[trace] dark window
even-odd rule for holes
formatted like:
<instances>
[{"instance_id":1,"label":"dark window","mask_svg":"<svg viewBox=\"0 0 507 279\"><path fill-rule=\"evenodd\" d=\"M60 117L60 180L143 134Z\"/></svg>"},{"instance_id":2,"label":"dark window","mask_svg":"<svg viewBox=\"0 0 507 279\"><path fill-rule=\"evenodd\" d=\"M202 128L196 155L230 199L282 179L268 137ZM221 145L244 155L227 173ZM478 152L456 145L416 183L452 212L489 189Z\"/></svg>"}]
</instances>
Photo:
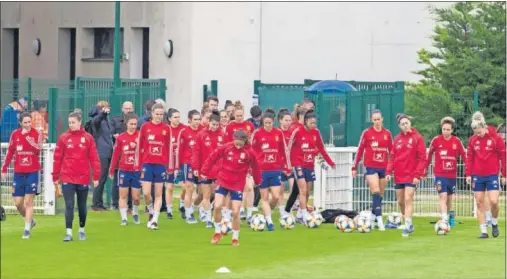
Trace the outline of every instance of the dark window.
<instances>
[{"instance_id":1,"label":"dark window","mask_svg":"<svg viewBox=\"0 0 507 279\"><path fill-rule=\"evenodd\" d=\"M94 58L105 58L114 59L114 28L94 28ZM120 54L124 53L123 52L123 28L120 29Z\"/></svg>"}]
</instances>

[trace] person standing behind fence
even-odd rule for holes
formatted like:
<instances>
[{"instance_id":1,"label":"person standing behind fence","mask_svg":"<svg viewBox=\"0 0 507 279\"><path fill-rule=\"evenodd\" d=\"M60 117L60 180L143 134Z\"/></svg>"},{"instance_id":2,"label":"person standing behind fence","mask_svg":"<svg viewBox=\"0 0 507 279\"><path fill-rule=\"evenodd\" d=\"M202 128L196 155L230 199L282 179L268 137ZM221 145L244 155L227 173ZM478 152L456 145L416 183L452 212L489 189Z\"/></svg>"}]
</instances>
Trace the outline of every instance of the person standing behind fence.
<instances>
[{"instance_id":1,"label":"person standing behind fence","mask_svg":"<svg viewBox=\"0 0 507 279\"><path fill-rule=\"evenodd\" d=\"M385 190L386 183L385 176L385 172L388 162L388 158L389 154L392 149L392 137L391 132L383 127L383 118L380 110L373 110L371 116L372 126L364 130L360 138L359 145L352 169L352 176L356 178L356 172L357 166L362 159L367 171L364 176L372 194L372 211L375 215L379 230L381 231L385 231L385 229L382 218L382 201Z\"/></svg>"},{"instance_id":2,"label":"person standing behind fence","mask_svg":"<svg viewBox=\"0 0 507 279\"><path fill-rule=\"evenodd\" d=\"M27 240L30 236L31 230L36 224L36 221L32 218L33 214L33 203L34 195L40 194L40 182L39 175L41 168L39 160L39 156L43 141L43 135L32 128L32 119L29 113L25 112L20 114L20 120L21 128L17 129L11 134L11 138L8 147L5 159L2 165L1 174L2 181L7 180L7 169L13 158L15 158L14 169L14 176L12 188L12 194L16 207L21 215L25 218L25 228L22 238Z\"/></svg>"},{"instance_id":3,"label":"person standing behind fence","mask_svg":"<svg viewBox=\"0 0 507 279\"><path fill-rule=\"evenodd\" d=\"M87 214L87 203L90 181L90 168L92 172L93 186L97 187L99 183L99 179L101 175L101 164L95 141L92 135L88 134L81 126L81 114L72 111L68 118L69 130L61 135L57 141L54 153L54 157L52 179L56 189L58 198L63 193L65 204L65 212L66 234L63 241L68 242L73 240L72 231L72 225L74 217L74 202L76 195L79 215L79 240L86 240L85 229Z\"/></svg>"},{"instance_id":4,"label":"person standing behind fence","mask_svg":"<svg viewBox=\"0 0 507 279\"><path fill-rule=\"evenodd\" d=\"M126 132L127 128L127 123L125 119L131 113L133 113L133 102L127 101L122 104L122 111L121 115L115 116L110 119L110 126L112 131L113 137L113 143L116 143L116 140L120 134ZM119 187L115 187L118 183L118 170L116 166L115 172L113 176L113 185L111 193L112 195L112 204L114 209L117 209L119 206ZM132 196L131 189L129 186L128 191L128 209L131 210L132 208Z\"/></svg>"},{"instance_id":5,"label":"person standing behind fence","mask_svg":"<svg viewBox=\"0 0 507 279\"><path fill-rule=\"evenodd\" d=\"M93 196L92 209L96 211L107 210L103 202L103 197L104 187L107 181L109 168L113 150L113 130L108 119L111 109L109 103L105 101L99 101L95 107L91 109L89 115L92 119L91 124L92 130L92 134L96 142L96 145L100 160L101 168L101 174L98 187L94 188Z\"/></svg>"},{"instance_id":6,"label":"person standing behind fence","mask_svg":"<svg viewBox=\"0 0 507 279\"><path fill-rule=\"evenodd\" d=\"M498 221L499 209L499 200L500 188L498 181L498 174L501 173L501 183L505 185L506 167L506 151L504 142L500 137L487 132L487 126L482 112L475 112L472 117L472 121L471 126L474 131L474 135L469 138L467 150L466 171L466 180L467 184L471 185L477 204L477 216L480 226L481 235L478 238L488 238L487 227L485 217L484 198L485 200L486 190L489 198L492 214L492 237L499 237Z\"/></svg>"},{"instance_id":7,"label":"person standing behind fence","mask_svg":"<svg viewBox=\"0 0 507 279\"><path fill-rule=\"evenodd\" d=\"M413 201L416 188L424 174L426 159L426 149L423 136L419 134L417 130L411 127L411 117L400 113L396 117L399 127L401 131L394 139L393 147L391 151L391 157L388 163L386 171L386 180L389 181L394 170L394 178L396 194L401 211L405 218L405 227L402 234L403 237L408 237L414 230L414 226L412 222L413 210L414 206Z\"/></svg>"},{"instance_id":8,"label":"person standing behind fence","mask_svg":"<svg viewBox=\"0 0 507 279\"><path fill-rule=\"evenodd\" d=\"M45 141L48 137L48 124L46 120L47 110L47 101L42 101L38 100L33 102L34 108L35 109L31 112L32 124L32 128L36 129L40 134L41 132Z\"/></svg>"},{"instance_id":9,"label":"person standing behind fence","mask_svg":"<svg viewBox=\"0 0 507 279\"><path fill-rule=\"evenodd\" d=\"M1 121L0 134L1 142L9 142L10 138L12 132L18 128L19 116L22 112L26 110L28 105L28 98L26 96L22 98L9 104L4 108Z\"/></svg>"},{"instance_id":10,"label":"person standing behind fence","mask_svg":"<svg viewBox=\"0 0 507 279\"><path fill-rule=\"evenodd\" d=\"M460 139L452 135L455 125L455 120L450 117L444 117L441 121L441 125L442 135L434 137L430 144L425 169L427 169L431 163L433 158L433 154L435 154L435 158L433 170L435 178L434 183L437 191L440 197L440 207L442 215L442 221L449 222L450 226L454 226L454 216L450 213L453 197L456 192L457 171L458 157L461 156L462 160L466 161L466 152Z\"/></svg>"}]
</instances>

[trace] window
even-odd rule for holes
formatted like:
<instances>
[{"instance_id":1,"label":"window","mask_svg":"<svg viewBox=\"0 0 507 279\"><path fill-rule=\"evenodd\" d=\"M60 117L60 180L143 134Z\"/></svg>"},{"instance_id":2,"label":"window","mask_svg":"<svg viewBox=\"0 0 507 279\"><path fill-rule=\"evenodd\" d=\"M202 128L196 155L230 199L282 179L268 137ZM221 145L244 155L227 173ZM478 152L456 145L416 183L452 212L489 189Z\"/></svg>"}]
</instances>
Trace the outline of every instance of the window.
<instances>
[{"instance_id":1,"label":"window","mask_svg":"<svg viewBox=\"0 0 507 279\"><path fill-rule=\"evenodd\" d=\"M99 58L114 59L114 28L94 28L94 58ZM120 53L123 53L123 27L120 30Z\"/></svg>"}]
</instances>

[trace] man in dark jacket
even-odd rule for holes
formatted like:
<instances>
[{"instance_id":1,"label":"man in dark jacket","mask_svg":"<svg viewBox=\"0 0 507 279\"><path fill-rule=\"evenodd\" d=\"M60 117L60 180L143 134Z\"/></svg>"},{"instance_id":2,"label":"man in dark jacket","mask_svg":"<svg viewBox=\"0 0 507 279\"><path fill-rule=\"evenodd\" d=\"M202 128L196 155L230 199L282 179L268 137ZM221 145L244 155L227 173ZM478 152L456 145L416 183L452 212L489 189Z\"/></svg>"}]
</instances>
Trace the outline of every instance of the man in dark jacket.
<instances>
[{"instance_id":1,"label":"man in dark jacket","mask_svg":"<svg viewBox=\"0 0 507 279\"><path fill-rule=\"evenodd\" d=\"M93 190L93 196L92 209L96 211L106 210L107 209L104 205L103 200L103 193L105 184L107 181L109 166L110 166L113 149L113 130L108 119L110 108L109 104L105 101L101 101L90 111L89 115L92 119L92 131L96 144L100 160L101 168L101 175L99 181L99 185Z\"/></svg>"},{"instance_id":2,"label":"man in dark jacket","mask_svg":"<svg viewBox=\"0 0 507 279\"><path fill-rule=\"evenodd\" d=\"M112 130L113 136L113 142L115 142L118 136L126 131L126 124L124 120L127 114L133 112L133 102L127 101L122 104L122 114L117 116L112 117L110 120L110 126ZM119 198L118 177L118 170L116 165L115 172L113 180L113 184L111 193L112 199L112 203L113 209L117 209L119 205ZM132 208L132 202L131 191L129 187L128 203L128 207L130 211Z\"/></svg>"},{"instance_id":3,"label":"man in dark jacket","mask_svg":"<svg viewBox=\"0 0 507 279\"><path fill-rule=\"evenodd\" d=\"M247 119L247 121L251 122L254 126L255 129L259 128L261 125L262 110L260 106L256 105L252 107L251 108L250 110L251 118Z\"/></svg>"}]
</instances>

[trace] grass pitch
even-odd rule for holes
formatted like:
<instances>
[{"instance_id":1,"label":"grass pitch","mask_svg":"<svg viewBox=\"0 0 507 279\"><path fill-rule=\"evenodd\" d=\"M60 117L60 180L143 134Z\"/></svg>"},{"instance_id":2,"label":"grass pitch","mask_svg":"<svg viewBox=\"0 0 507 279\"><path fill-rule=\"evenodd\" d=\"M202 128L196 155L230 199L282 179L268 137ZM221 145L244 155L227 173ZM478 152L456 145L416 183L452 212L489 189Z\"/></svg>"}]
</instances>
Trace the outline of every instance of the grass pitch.
<instances>
[{"instance_id":1,"label":"grass pitch","mask_svg":"<svg viewBox=\"0 0 507 279\"><path fill-rule=\"evenodd\" d=\"M472 219L458 219L465 224L459 224L446 236L436 236L429 218L415 218L416 232L408 238L402 238L400 230L376 231L365 234L340 232L331 224L323 224L319 229L308 229L298 224L294 230L285 231L277 227L275 232L252 232L245 223L241 227L239 248L230 246L231 235L224 237L219 245L212 246L210 242L213 230L204 228L204 224L186 225L177 213L174 220L167 220L160 216L159 231L149 231L145 225L147 216L142 214L142 225L134 225L129 214L129 225L125 227L120 226L119 212L89 212L86 230L88 240L82 242L77 240L77 213L74 220L74 242L62 243L65 231L64 216L37 216L38 225L34 229L29 240L21 240L24 223L20 216L8 216L7 222L1 222L1 278L216 278L425 278L505 278L505 220L500 223L501 237L482 240L476 239L479 233L477 221ZM227 274L217 274L216 269L226 267L232 272Z\"/></svg>"}]
</instances>

